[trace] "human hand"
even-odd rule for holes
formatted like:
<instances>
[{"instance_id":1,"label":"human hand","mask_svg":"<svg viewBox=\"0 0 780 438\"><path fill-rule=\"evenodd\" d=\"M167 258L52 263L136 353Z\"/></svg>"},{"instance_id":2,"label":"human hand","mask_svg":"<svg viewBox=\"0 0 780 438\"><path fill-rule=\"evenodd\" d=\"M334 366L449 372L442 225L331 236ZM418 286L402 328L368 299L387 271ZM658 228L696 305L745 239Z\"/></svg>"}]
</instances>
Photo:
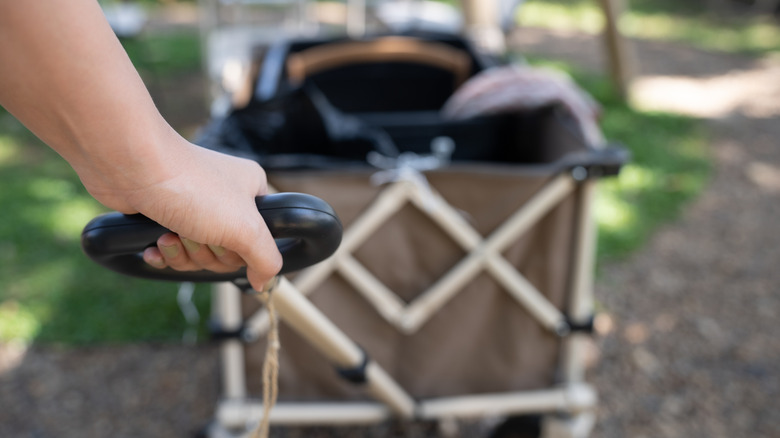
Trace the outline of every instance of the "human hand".
<instances>
[{"instance_id":1,"label":"human hand","mask_svg":"<svg viewBox=\"0 0 780 438\"><path fill-rule=\"evenodd\" d=\"M170 149L176 159L149 160L150 165L141 178L130 178L139 181L127 187L126 175L119 184L116 179L80 174L85 185L95 198L111 208L126 213L141 213L174 232L163 235L158 239L156 247L148 248L144 253L144 260L154 267L188 271L205 269L215 272L232 272L246 265L248 278L254 289L262 289L281 268L282 260L275 243L256 208L255 197L268 193L264 171L258 164L252 161L222 154L193 145L173 137ZM153 164L161 162L166 163L162 168Z\"/></svg>"}]
</instances>

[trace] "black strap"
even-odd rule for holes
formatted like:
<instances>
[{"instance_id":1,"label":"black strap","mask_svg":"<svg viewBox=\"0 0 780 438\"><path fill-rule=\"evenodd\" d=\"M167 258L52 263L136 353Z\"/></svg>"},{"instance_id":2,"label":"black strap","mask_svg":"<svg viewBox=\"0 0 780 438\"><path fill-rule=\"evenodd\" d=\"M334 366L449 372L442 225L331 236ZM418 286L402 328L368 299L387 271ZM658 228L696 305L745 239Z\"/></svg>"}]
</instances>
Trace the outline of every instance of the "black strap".
<instances>
[{"instance_id":1,"label":"black strap","mask_svg":"<svg viewBox=\"0 0 780 438\"><path fill-rule=\"evenodd\" d=\"M230 330L226 329L216 320L211 320L208 325L208 328L211 340L216 341L232 340L235 339L244 340L244 335L245 327L243 323L235 329Z\"/></svg>"},{"instance_id":2,"label":"black strap","mask_svg":"<svg viewBox=\"0 0 780 438\"><path fill-rule=\"evenodd\" d=\"M583 320L574 321L570 316L566 315L566 320L569 327L569 334L574 333L579 333L592 334L595 332L594 323L595 317L596 316L592 315Z\"/></svg>"}]
</instances>

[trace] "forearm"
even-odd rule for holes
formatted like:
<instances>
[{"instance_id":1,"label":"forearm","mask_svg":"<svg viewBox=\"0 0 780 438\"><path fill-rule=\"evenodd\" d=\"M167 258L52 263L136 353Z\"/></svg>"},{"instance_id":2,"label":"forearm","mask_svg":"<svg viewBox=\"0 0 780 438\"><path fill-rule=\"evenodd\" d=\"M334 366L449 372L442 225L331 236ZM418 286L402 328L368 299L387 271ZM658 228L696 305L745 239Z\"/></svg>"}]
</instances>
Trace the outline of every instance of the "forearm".
<instances>
[{"instance_id":1,"label":"forearm","mask_svg":"<svg viewBox=\"0 0 780 438\"><path fill-rule=\"evenodd\" d=\"M175 148L187 145L161 117L136 71L106 21L95 0L0 0L0 103L40 138L64 157L74 168L90 190L99 192L103 184L118 187L156 183L145 179L166 179L170 161L167 157L176 157Z\"/></svg>"}]
</instances>

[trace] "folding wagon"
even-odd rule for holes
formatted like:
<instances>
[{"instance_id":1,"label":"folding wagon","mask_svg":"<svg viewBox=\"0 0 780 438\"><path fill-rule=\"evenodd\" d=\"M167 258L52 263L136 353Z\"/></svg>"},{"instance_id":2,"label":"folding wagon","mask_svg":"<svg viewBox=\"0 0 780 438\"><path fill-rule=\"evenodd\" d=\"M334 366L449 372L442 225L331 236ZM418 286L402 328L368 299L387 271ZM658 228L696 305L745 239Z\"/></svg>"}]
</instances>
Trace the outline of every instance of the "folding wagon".
<instances>
[{"instance_id":1,"label":"folding wagon","mask_svg":"<svg viewBox=\"0 0 780 438\"><path fill-rule=\"evenodd\" d=\"M279 402L269 416L273 425L325 425L372 424L390 419L443 420L543 415L543 436L582 437L590 434L597 394L585 381L585 340L592 329L593 309L592 284L594 233L590 212L596 178L616 173L625 158L622 151L588 143L572 115L559 104L459 120L443 118L440 108L465 81L496 63L477 54L464 39L451 35L412 33L359 38L293 40L274 44L258 54L246 99L208 127L201 140L205 146L255 159L264 166L274 191L311 193L332 205L345 226L343 242L334 256L282 282L279 289L307 297L313 308L281 328ZM242 436L262 415L260 372L269 315L228 283L215 290L214 313L215 335L223 340L223 397L217 408L211 436Z\"/></svg>"},{"instance_id":2,"label":"folding wagon","mask_svg":"<svg viewBox=\"0 0 780 438\"><path fill-rule=\"evenodd\" d=\"M593 321L592 277L595 234L591 212L597 178L617 173L626 158L624 152L598 143L571 107L551 101L543 105L510 106L456 118L444 111L463 88L486 70L501 68L501 63L475 50L468 41L456 35L413 31L368 36L297 39L275 38L271 44L253 44L247 75L233 75L230 99L217 99L213 118L198 141L207 147L256 160L265 168L273 191L309 193L327 202L340 217L340 224L327 205L291 195L301 219L324 226L332 236L344 234L334 255L281 281L273 297L281 315L278 402L270 412L271 425L369 425L391 420L456 422L462 419L503 419L529 415L541 418L541 437L587 437L594 423L597 392L586 381L586 348ZM212 438L247 436L264 415L262 365L271 317L257 301L242 294L240 283L219 283L214 290L212 330L221 343L222 395L207 434ZM182 278L182 274L158 273L132 253L126 273L164 279ZM209 49L218 52L237 36L252 42L252 28L244 27L209 41ZM285 227L306 231L291 221L271 199L258 207ZM318 260L333 251L339 240L328 236L324 251L311 257ZM200 272L192 280L211 281L225 278ZM293 12L302 17L304 1L280 2L294 4ZM280 247L290 246L284 236L277 236ZM492 94L500 101L506 97L500 88ZM125 263L105 263L120 272ZM509 428L497 428L493 436L502 436ZM121 246L131 239L123 237L113 243ZM212 77L231 70L218 68Z\"/></svg>"}]
</instances>

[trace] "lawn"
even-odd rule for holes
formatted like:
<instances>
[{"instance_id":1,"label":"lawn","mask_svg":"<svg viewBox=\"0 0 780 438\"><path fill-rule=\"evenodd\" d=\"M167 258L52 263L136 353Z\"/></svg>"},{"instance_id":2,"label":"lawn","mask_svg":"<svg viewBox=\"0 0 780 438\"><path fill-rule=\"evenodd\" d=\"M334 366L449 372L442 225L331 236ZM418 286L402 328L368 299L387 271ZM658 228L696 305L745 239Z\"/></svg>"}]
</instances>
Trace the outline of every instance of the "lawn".
<instances>
[{"instance_id":1,"label":"lawn","mask_svg":"<svg viewBox=\"0 0 780 438\"><path fill-rule=\"evenodd\" d=\"M132 340L172 340L181 335L186 326L176 303L176 285L124 278L97 267L82 254L79 245L80 231L91 218L106 210L89 196L67 163L24 130L6 112L0 112L0 204L3 208L0 218L0 340L19 339L27 341L78 343L127 341ZM207 294L199 294L198 299L202 309L206 309Z\"/></svg>"},{"instance_id":2,"label":"lawn","mask_svg":"<svg viewBox=\"0 0 780 438\"><path fill-rule=\"evenodd\" d=\"M596 219L599 226L598 259L599 263L624 257L640 247L658 226L677 217L687 202L695 198L707 184L710 168L707 146L707 135L700 121L681 115L635 111L615 96L610 97L609 86L604 80L594 80L602 84L594 92L605 107L602 127L608 138L623 142L632 154L632 161L623 168L618 177L602 180L595 208ZM588 79L581 79L583 83L588 84Z\"/></svg>"},{"instance_id":3,"label":"lawn","mask_svg":"<svg viewBox=\"0 0 780 438\"><path fill-rule=\"evenodd\" d=\"M4 207L0 217L0 341L17 340L29 342L81 344L152 341L178 341L187 328L176 301L176 284L129 279L107 271L86 259L79 247L79 232L86 222L104 209L86 193L75 174L58 155L43 145L8 114L0 110L0 202ZM567 70L604 105L603 127L608 137L620 141L632 150L634 158L619 177L603 182L597 208L597 217L600 229L599 261L622 257L639 248L658 225L675 217L686 202L694 197L705 184L709 167L705 149L706 138L699 122L681 116L640 112L629 107L613 95L607 82L601 78L584 75L565 65L557 65ZM148 48L138 47L139 42L129 42L127 47L139 69L163 75L173 75L199 67L197 36L152 36ZM194 298L202 316L208 314L208 286L199 286ZM140 55L150 47L156 52L150 58ZM172 39L180 39L179 43L169 44Z\"/></svg>"},{"instance_id":4,"label":"lawn","mask_svg":"<svg viewBox=\"0 0 780 438\"><path fill-rule=\"evenodd\" d=\"M98 267L82 254L79 243L81 229L92 217L106 210L87 193L68 164L20 125L12 116L0 108L0 203L4 206L0 218L0 340L12 340L81 344L98 342L169 341L180 339L187 327L177 303L177 284L146 281L122 277ZM144 39L122 41L142 75L168 78L200 68L200 53L197 32L176 32L151 36ZM200 285L194 299L203 316L208 312L208 288Z\"/></svg>"}]
</instances>

